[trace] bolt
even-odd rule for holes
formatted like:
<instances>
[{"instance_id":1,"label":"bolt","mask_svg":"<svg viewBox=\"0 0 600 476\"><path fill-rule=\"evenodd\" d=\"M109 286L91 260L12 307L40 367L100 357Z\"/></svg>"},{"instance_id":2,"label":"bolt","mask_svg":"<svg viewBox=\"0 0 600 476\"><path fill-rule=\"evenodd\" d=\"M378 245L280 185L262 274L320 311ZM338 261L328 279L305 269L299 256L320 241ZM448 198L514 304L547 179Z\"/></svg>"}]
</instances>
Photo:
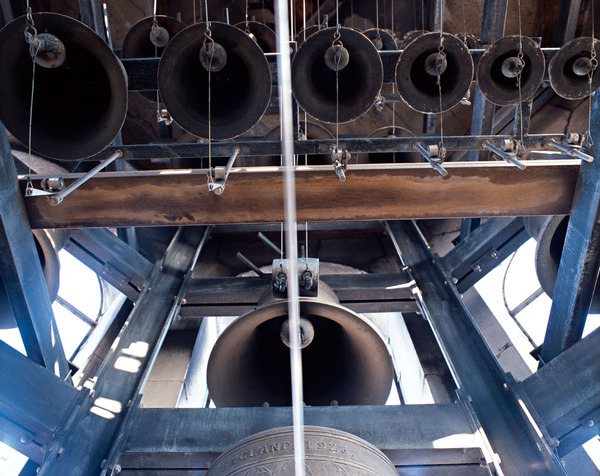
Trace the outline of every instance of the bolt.
<instances>
[{"instance_id":1,"label":"bolt","mask_svg":"<svg viewBox=\"0 0 600 476\"><path fill-rule=\"evenodd\" d=\"M508 390L509 388L508 384L506 383L504 383L503 386L505 390Z\"/></svg>"},{"instance_id":2,"label":"bolt","mask_svg":"<svg viewBox=\"0 0 600 476\"><path fill-rule=\"evenodd\" d=\"M63 454L62 453L64 452L64 447L60 447L57 451L57 455L59 456Z\"/></svg>"},{"instance_id":3,"label":"bolt","mask_svg":"<svg viewBox=\"0 0 600 476\"><path fill-rule=\"evenodd\" d=\"M123 470L122 469L121 465L118 464L114 466L114 471L115 473L119 473Z\"/></svg>"},{"instance_id":4,"label":"bolt","mask_svg":"<svg viewBox=\"0 0 600 476\"><path fill-rule=\"evenodd\" d=\"M187 301L184 297L181 301L181 302L182 305L186 305L187 303Z\"/></svg>"},{"instance_id":5,"label":"bolt","mask_svg":"<svg viewBox=\"0 0 600 476\"><path fill-rule=\"evenodd\" d=\"M162 265L159 267L159 271L162 272L163 272L163 268L164 269Z\"/></svg>"},{"instance_id":6,"label":"bolt","mask_svg":"<svg viewBox=\"0 0 600 476\"><path fill-rule=\"evenodd\" d=\"M457 277L453 277L453 282L454 284L458 284L459 281Z\"/></svg>"},{"instance_id":7,"label":"bolt","mask_svg":"<svg viewBox=\"0 0 600 476\"><path fill-rule=\"evenodd\" d=\"M499 256L497 252L495 251L491 253L491 257L495 259L499 259Z\"/></svg>"},{"instance_id":8,"label":"bolt","mask_svg":"<svg viewBox=\"0 0 600 476\"><path fill-rule=\"evenodd\" d=\"M30 439L26 436L21 436L20 441L22 444L26 444L29 440Z\"/></svg>"},{"instance_id":9,"label":"bolt","mask_svg":"<svg viewBox=\"0 0 600 476\"><path fill-rule=\"evenodd\" d=\"M592 420L589 420L587 423L589 427L593 427L595 424L596 423Z\"/></svg>"},{"instance_id":10,"label":"bolt","mask_svg":"<svg viewBox=\"0 0 600 476\"><path fill-rule=\"evenodd\" d=\"M447 286L448 285L448 281L446 280L444 280L444 284Z\"/></svg>"},{"instance_id":11,"label":"bolt","mask_svg":"<svg viewBox=\"0 0 600 476\"><path fill-rule=\"evenodd\" d=\"M150 286L147 288L147 292L150 293L152 288Z\"/></svg>"},{"instance_id":12,"label":"bolt","mask_svg":"<svg viewBox=\"0 0 600 476\"><path fill-rule=\"evenodd\" d=\"M110 269L109 268L108 266L104 266L102 270L103 274L108 274Z\"/></svg>"},{"instance_id":13,"label":"bolt","mask_svg":"<svg viewBox=\"0 0 600 476\"><path fill-rule=\"evenodd\" d=\"M475 265L473 269L477 272L480 273L482 272L482 269L480 265L478 264L476 265Z\"/></svg>"}]
</instances>

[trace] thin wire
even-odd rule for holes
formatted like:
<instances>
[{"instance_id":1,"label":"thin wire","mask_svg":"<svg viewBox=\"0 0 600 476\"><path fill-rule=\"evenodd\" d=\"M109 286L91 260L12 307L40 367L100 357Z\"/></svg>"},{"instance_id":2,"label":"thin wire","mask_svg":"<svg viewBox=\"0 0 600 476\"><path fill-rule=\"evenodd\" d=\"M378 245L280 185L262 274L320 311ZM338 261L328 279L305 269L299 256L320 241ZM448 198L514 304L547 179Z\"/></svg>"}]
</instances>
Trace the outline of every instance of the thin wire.
<instances>
[{"instance_id":1,"label":"thin wire","mask_svg":"<svg viewBox=\"0 0 600 476\"><path fill-rule=\"evenodd\" d=\"M291 35L288 29L288 4L286 0L277 0L275 5L277 36L277 68L280 104L280 124L282 143L282 151L284 158L284 194L285 220L287 228L286 243L286 253L289 261L288 272L288 311L291 342L290 353L292 400L294 438L295 476L305 476L305 448L303 402L302 357L300 349L300 317L298 271L298 249L296 214L296 192L295 185L293 129L295 121L292 106L291 67L288 39Z\"/></svg>"},{"instance_id":2,"label":"thin wire","mask_svg":"<svg viewBox=\"0 0 600 476\"><path fill-rule=\"evenodd\" d=\"M308 260L309 254L309 239L308 226L308 222L305 222L305 256Z\"/></svg>"},{"instance_id":3,"label":"thin wire","mask_svg":"<svg viewBox=\"0 0 600 476\"><path fill-rule=\"evenodd\" d=\"M438 73L437 77L437 81L439 93L440 119L440 155L442 159L445 150L444 143L443 120L443 109L442 92L441 77L441 73ZM439 53L444 55L443 36L444 12L445 0L441 0L439 4L440 4L440 17L439 40Z\"/></svg>"},{"instance_id":4,"label":"thin wire","mask_svg":"<svg viewBox=\"0 0 600 476\"><path fill-rule=\"evenodd\" d=\"M522 43L522 32L521 9L521 0L518 0L518 15L519 37L519 48L518 57L521 63L520 62L521 67L517 76L517 82L519 94L519 107L518 105L520 124L520 144L523 148L524 140L523 110L522 93L522 73L524 65L524 59Z\"/></svg>"},{"instance_id":5,"label":"thin wire","mask_svg":"<svg viewBox=\"0 0 600 476\"><path fill-rule=\"evenodd\" d=\"M192 0L193 6L193 23L196 24L196 0Z\"/></svg>"},{"instance_id":6,"label":"thin wire","mask_svg":"<svg viewBox=\"0 0 600 476\"><path fill-rule=\"evenodd\" d=\"M341 50L339 55L335 55L336 67L336 151L339 151L339 64L341 60ZM341 35L340 32L339 9L339 0L336 0L336 32L334 35L334 42L339 40Z\"/></svg>"},{"instance_id":7,"label":"thin wire","mask_svg":"<svg viewBox=\"0 0 600 476\"><path fill-rule=\"evenodd\" d=\"M422 29L424 32L425 28L425 24L424 11L424 0L421 0L421 13Z\"/></svg>"},{"instance_id":8,"label":"thin wire","mask_svg":"<svg viewBox=\"0 0 600 476\"><path fill-rule=\"evenodd\" d=\"M376 28L378 34L379 32L379 0L376 0L375 5L376 3Z\"/></svg>"},{"instance_id":9,"label":"thin wire","mask_svg":"<svg viewBox=\"0 0 600 476\"><path fill-rule=\"evenodd\" d=\"M466 24L465 3L465 0L462 0L462 7L463 31L466 35L467 31Z\"/></svg>"},{"instance_id":10,"label":"thin wire","mask_svg":"<svg viewBox=\"0 0 600 476\"><path fill-rule=\"evenodd\" d=\"M317 0L317 22L319 29L321 28L320 5L320 0Z\"/></svg>"},{"instance_id":11,"label":"thin wire","mask_svg":"<svg viewBox=\"0 0 600 476\"><path fill-rule=\"evenodd\" d=\"M262 21L263 19L262 23L264 24L266 23L265 18L265 5L264 0L262 0Z\"/></svg>"},{"instance_id":12,"label":"thin wire","mask_svg":"<svg viewBox=\"0 0 600 476\"><path fill-rule=\"evenodd\" d=\"M35 81L36 63L35 59L41 46L41 42L36 39L37 33L34 23L32 12L29 1L27 0L26 7L26 23L25 36L27 44L33 44L36 48L34 52L30 52L32 61L32 71L31 90L29 116L28 133L28 155L29 159L27 183L27 188L32 188L31 182L32 146L32 133L33 111L35 87Z\"/></svg>"},{"instance_id":13,"label":"thin wire","mask_svg":"<svg viewBox=\"0 0 600 476\"><path fill-rule=\"evenodd\" d=\"M591 68L588 74L589 93L588 96L588 125L586 133L585 145L589 147L593 145L593 139L591 134L592 106L592 84L594 71L597 68L598 62L596 58L595 39L595 15L594 0L591 1L591 33L590 62Z\"/></svg>"},{"instance_id":14,"label":"thin wire","mask_svg":"<svg viewBox=\"0 0 600 476\"><path fill-rule=\"evenodd\" d=\"M395 9L394 0L392 0L391 3L391 30L393 35L394 33L394 27L395 27L394 23Z\"/></svg>"}]
</instances>

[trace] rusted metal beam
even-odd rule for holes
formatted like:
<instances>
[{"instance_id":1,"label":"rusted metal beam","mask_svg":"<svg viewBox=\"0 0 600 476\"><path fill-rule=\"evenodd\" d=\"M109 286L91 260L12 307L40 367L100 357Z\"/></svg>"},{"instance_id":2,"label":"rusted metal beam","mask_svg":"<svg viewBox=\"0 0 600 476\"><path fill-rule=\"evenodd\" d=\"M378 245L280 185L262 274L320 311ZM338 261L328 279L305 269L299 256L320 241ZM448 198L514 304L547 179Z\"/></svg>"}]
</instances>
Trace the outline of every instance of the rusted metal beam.
<instances>
[{"instance_id":1,"label":"rusted metal beam","mask_svg":"<svg viewBox=\"0 0 600 476\"><path fill-rule=\"evenodd\" d=\"M312 222L346 220L368 221L372 220L569 214L579 169L579 162L575 160L550 161L531 161L524 172L503 162L463 163L449 163L445 165L449 173L447 177L440 176L427 164L413 164L350 166L344 183L340 182L330 166L298 167L296 174L298 221ZM117 172L100 174L85 184L58 206L52 208L44 197L29 197L24 200L32 228L63 228L260 223L274 223L283 221L283 189L281 168L234 168L229 176L224 194L219 196L208 191L206 170L177 170L138 172L134 174ZM75 174L65 177L67 185L79 176ZM23 177L21 184L24 193L26 183Z\"/></svg>"}]
</instances>

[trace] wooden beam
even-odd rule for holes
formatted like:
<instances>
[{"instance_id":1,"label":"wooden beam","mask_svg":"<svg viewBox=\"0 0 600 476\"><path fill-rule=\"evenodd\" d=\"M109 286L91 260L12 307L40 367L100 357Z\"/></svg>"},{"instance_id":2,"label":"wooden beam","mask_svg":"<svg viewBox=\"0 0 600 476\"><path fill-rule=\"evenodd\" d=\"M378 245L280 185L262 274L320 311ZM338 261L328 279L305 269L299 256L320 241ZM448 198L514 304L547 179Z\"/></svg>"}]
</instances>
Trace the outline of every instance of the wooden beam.
<instances>
[{"instance_id":1,"label":"wooden beam","mask_svg":"<svg viewBox=\"0 0 600 476\"><path fill-rule=\"evenodd\" d=\"M298 221L372 220L566 214L570 212L580 161L572 160L549 161L527 161L527 169L523 171L503 162L465 163L449 163L445 165L450 174L446 177L439 176L428 164L403 164L380 166L349 166L347 182L341 183L329 166L298 167L296 174ZM25 198L28 215L33 228L67 228L259 223L283 222L282 173L281 168L235 168L229 176L224 194L219 196L208 191L206 170L173 170L130 173L118 172L101 174L86 183L56 207L50 206L44 196ZM73 174L65 177L68 184L81 175ZM21 185L24 193L26 181L22 178Z\"/></svg>"}]
</instances>

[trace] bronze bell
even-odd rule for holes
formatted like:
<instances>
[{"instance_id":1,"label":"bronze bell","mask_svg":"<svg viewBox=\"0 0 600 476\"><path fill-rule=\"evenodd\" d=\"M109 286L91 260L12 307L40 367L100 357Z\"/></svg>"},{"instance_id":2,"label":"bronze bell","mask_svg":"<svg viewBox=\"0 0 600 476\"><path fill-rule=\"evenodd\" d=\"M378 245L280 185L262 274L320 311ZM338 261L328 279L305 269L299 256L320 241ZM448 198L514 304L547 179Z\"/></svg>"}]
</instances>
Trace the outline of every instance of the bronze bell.
<instances>
[{"instance_id":1,"label":"bronze bell","mask_svg":"<svg viewBox=\"0 0 600 476\"><path fill-rule=\"evenodd\" d=\"M521 37L515 35L502 38L493 43L481 56L477 70L477 81L482 94L488 100L496 105L505 106L514 105L527 100L533 96L543 80L545 72L545 61L543 53L538 44L528 37ZM522 44L523 58L519 57L520 44ZM518 86L520 74L520 88Z\"/></svg>"},{"instance_id":2,"label":"bronze bell","mask_svg":"<svg viewBox=\"0 0 600 476\"><path fill-rule=\"evenodd\" d=\"M419 36L408 45L401 54L396 67L396 85L402 98L407 105L418 112L427 113L438 113L446 111L459 104L468 91L473 78L473 62L467 46L456 36L443 33L443 50L440 52L440 33L428 33ZM440 85L438 85L438 76L440 77L441 91L440 101Z\"/></svg>"},{"instance_id":3,"label":"bronze bell","mask_svg":"<svg viewBox=\"0 0 600 476\"><path fill-rule=\"evenodd\" d=\"M166 45L176 34L185 29L186 25L174 18L162 15L156 15L157 26L165 30L167 35L162 42L157 41L153 36L154 16L147 17L137 22L128 32L123 41L122 53L121 54L122 58L143 58L160 57Z\"/></svg>"},{"instance_id":4,"label":"bronze bell","mask_svg":"<svg viewBox=\"0 0 600 476\"><path fill-rule=\"evenodd\" d=\"M230 139L247 131L261 119L269 104L271 93L271 72L263 52L255 41L238 28L224 23L210 22L210 37L205 23L198 23L186 28L169 42L160 60L158 74L158 83L161 97L168 111L178 125L188 132L199 137L208 138L210 119L211 138L217 140ZM209 77L210 81L210 102L209 97Z\"/></svg>"},{"instance_id":5,"label":"bronze bell","mask_svg":"<svg viewBox=\"0 0 600 476\"><path fill-rule=\"evenodd\" d=\"M41 229L37 230L33 230L33 236L43 272L44 278L51 303L55 300L58 293L60 281L60 264L58 256L58 252L65 246L69 239L69 230L61 229ZM1 277L0 278L0 329L14 328L16 323Z\"/></svg>"},{"instance_id":6,"label":"bronze bell","mask_svg":"<svg viewBox=\"0 0 600 476\"><path fill-rule=\"evenodd\" d=\"M563 248L565 241L569 219L570 216L558 215L556 216L533 216L524 218L525 227L529 233L537 242L535 254L535 261L536 273L541 286L545 293L552 298L555 286ZM596 290L593 296L590 308L590 313L600 313L600 294Z\"/></svg>"},{"instance_id":7,"label":"bronze bell","mask_svg":"<svg viewBox=\"0 0 600 476\"><path fill-rule=\"evenodd\" d=\"M276 46L276 35L274 31L266 25L262 23L254 21L250 21L248 22L241 22L235 25L237 27L243 31L255 41L264 53L274 53L277 51Z\"/></svg>"},{"instance_id":8,"label":"bronze bell","mask_svg":"<svg viewBox=\"0 0 600 476\"><path fill-rule=\"evenodd\" d=\"M340 28L340 38L336 41L337 28L326 28L318 31L307 38L295 55L292 65L292 88L299 105L311 116L325 123L345 123L364 115L376 101L383 83L383 66L378 52L370 40L361 33L349 28Z\"/></svg>"},{"instance_id":9,"label":"bronze bell","mask_svg":"<svg viewBox=\"0 0 600 476\"><path fill-rule=\"evenodd\" d=\"M397 50L396 40L391 32L384 29L372 28L363 31L363 34L372 41L375 46L377 50L381 51L386 50Z\"/></svg>"},{"instance_id":10,"label":"bronze bell","mask_svg":"<svg viewBox=\"0 0 600 476\"><path fill-rule=\"evenodd\" d=\"M332 476L348 475L365 476L394 476L398 474L392 462L377 448L368 442L352 434L335 429L315 426L304 426L305 469L307 475ZM208 469L207 476L258 475L293 475L295 471L294 448L294 435L292 426L268 430L249 436L221 454Z\"/></svg>"},{"instance_id":11,"label":"bronze bell","mask_svg":"<svg viewBox=\"0 0 600 476\"><path fill-rule=\"evenodd\" d=\"M425 30L411 30L406 33L403 36L398 42L398 49L403 50L411 43L416 39L423 35L429 32Z\"/></svg>"},{"instance_id":12,"label":"bronze bell","mask_svg":"<svg viewBox=\"0 0 600 476\"><path fill-rule=\"evenodd\" d=\"M570 41L563 45L550 61L548 70L551 86L558 95L566 99L573 100L581 99L587 97L600 86L600 76L597 69L597 60L591 60L592 37L582 37ZM600 51L600 41L594 38L594 47L596 51ZM590 88L589 74L593 75Z\"/></svg>"},{"instance_id":13,"label":"bronze bell","mask_svg":"<svg viewBox=\"0 0 600 476\"><path fill-rule=\"evenodd\" d=\"M110 144L118 134L124 122L127 110L127 81L125 71L121 63L106 43L90 29L81 23L67 16L51 13L33 13L33 19L38 35L51 35L64 45L64 62L59 66L45 62L44 54L36 62L32 130L32 149L38 153L52 158L72 160L81 159L98 153ZM25 40L26 17L22 16L6 25L0 33L0 119L9 131L23 144L28 143L32 77L32 62L29 45Z\"/></svg>"},{"instance_id":14,"label":"bronze bell","mask_svg":"<svg viewBox=\"0 0 600 476\"><path fill-rule=\"evenodd\" d=\"M359 163L383 163L387 164L396 163L413 163L422 162L423 160L422 156L416 152L385 152L383 153L375 153L361 154L359 157ZM404 128L396 126L386 126L376 130L369 135L369 138L391 138L414 137L415 134Z\"/></svg>"},{"instance_id":15,"label":"bronze bell","mask_svg":"<svg viewBox=\"0 0 600 476\"><path fill-rule=\"evenodd\" d=\"M321 281L317 298L300 297L303 336L310 336L311 328L314 332L312 340L306 337L302 351L304 400L307 405L329 405L336 401L341 405L384 404L388 398L394 373L392 361L386 345L376 328L367 320L340 305L333 291ZM273 299L272 290L268 289L260 300L258 308L240 317L229 326L218 339L211 353L208 365L207 379L210 395L217 407L240 407L261 406L267 403L271 406L291 406L290 351L282 331L288 319L287 313L288 299Z\"/></svg>"},{"instance_id":16,"label":"bronze bell","mask_svg":"<svg viewBox=\"0 0 600 476\"><path fill-rule=\"evenodd\" d=\"M297 33L294 40L297 44L297 48L299 48L307 38L321 29L322 29L321 26L317 25L312 25L305 28L304 28Z\"/></svg>"}]
</instances>

